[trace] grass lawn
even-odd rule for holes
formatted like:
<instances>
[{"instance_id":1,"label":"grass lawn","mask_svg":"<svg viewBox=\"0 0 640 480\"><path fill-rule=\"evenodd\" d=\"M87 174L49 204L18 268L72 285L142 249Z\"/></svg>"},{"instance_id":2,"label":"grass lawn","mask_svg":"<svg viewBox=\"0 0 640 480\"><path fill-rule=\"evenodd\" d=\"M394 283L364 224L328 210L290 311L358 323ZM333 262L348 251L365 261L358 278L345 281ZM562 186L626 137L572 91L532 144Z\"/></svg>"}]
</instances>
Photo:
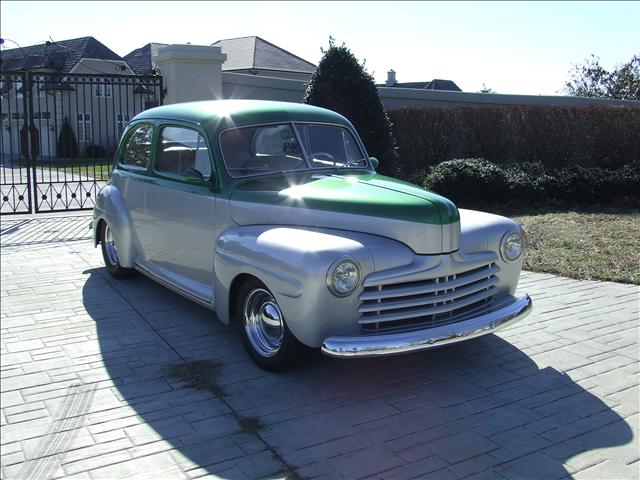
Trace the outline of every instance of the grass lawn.
<instances>
[{"instance_id":1,"label":"grass lawn","mask_svg":"<svg viewBox=\"0 0 640 480\"><path fill-rule=\"evenodd\" d=\"M522 225L526 233L526 250L524 264L524 269L532 271L553 273L572 278L588 280L607 280L627 283L640 284L640 209L602 210L551 210L532 213L526 213L516 210L509 211L501 208L499 213L514 218Z\"/></svg>"},{"instance_id":2,"label":"grass lawn","mask_svg":"<svg viewBox=\"0 0 640 480\"><path fill-rule=\"evenodd\" d=\"M36 161L36 169L39 179L41 175L41 172L50 171L53 178L59 177L71 180L72 174L74 179L82 178L85 179L107 180L112 167L113 161L112 157L107 158L87 159L78 159L68 160L62 159L42 161ZM28 161L21 159L13 159L10 163L25 167L29 165Z\"/></svg>"},{"instance_id":3,"label":"grass lawn","mask_svg":"<svg viewBox=\"0 0 640 480\"><path fill-rule=\"evenodd\" d=\"M88 163L84 164L69 166L65 166L55 167L44 164L42 168L48 168L54 172L58 170L62 176L63 169L65 171L68 179L73 174L74 178L81 176L84 178L92 178L98 180L107 180L113 165L107 164L105 165Z\"/></svg>"}]
</instances>

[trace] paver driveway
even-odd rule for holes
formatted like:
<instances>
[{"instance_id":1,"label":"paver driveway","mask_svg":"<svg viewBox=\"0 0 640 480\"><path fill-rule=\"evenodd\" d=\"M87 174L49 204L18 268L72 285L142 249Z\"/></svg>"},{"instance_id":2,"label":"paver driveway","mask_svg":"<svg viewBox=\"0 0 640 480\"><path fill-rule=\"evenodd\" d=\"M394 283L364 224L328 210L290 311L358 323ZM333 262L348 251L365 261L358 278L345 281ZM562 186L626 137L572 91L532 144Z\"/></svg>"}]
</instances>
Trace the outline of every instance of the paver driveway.
<instances>
[{"instance_id":1,"label":"paver driveway","mask_svg":"<svg viewBox=\"0 0 640 480\"><path fill-rule=\"evenodd\" d=\"M544 274L524 273L520 286L534 297L536 311L514 329L459 345L435 351L385 359L341 361L315 355L305 366L283 374L268 374L254 367L231 329L213 320L212 314L142 277L127 281L115 281L106 274L99 251L89 241L88 216L63 219L3 219L1 241L2 415L2 478L173 478L211 476L233 479L284 476L310 478L484 478L553 479L572 475L578 478L639 478L638 421L638 287L609 283L577 281ZM195 383L203 372L212 376L205 390L197 390L167 375L167 365L183 364Z\"/></svg>"}]
</instances>

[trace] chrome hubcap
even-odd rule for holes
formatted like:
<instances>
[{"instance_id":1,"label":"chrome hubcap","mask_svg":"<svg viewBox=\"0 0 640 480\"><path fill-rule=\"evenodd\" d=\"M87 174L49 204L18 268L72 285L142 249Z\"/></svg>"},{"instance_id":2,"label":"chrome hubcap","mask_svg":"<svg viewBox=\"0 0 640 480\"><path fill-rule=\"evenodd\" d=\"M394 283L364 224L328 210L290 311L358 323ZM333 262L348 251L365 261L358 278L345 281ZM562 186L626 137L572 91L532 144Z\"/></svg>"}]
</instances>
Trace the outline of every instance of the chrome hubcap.
<instances>
[{"instance_id":1,"label":"chrome hubcap","mask_svg":"<svg viewBox=\"0 0 640 480\"><path fill-rule=\"evenodd\" d=\"M110 264L115 266L118 262L117 250L113 238L112 232L107 223L105 226L105 236L104 247L106 255Z\"/></svg>"},{"instance_id":2,"label":"chrome hubcap","mask_svg":"<svg viewBox=\"0 0 640 480\"><path fill-rule=\"evenodd\" d=\"M283 316L276 301L270 293L263 289L255 289L250 292L245 301L243 315L245 331L250 342L255 351L264 357L270 357L275 356L282 345L284 334L284 329Z\"/></svg>"}]
</instances>

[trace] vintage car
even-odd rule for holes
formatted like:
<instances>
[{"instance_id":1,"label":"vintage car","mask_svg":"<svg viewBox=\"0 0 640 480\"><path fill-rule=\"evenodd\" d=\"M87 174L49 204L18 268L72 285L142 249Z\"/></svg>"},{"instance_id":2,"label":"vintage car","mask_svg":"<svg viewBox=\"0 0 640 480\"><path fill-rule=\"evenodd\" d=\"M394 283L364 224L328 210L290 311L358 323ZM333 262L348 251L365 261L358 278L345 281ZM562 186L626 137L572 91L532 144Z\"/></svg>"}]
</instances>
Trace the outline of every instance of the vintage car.
<instances>
[{"instance_id":1,"label":"vintage car","mask_svg":"<svg viewBox=\"0 0 640 480\"><path fill-rule=\"evenodd\" d=\"M448 199L409 183L375 173L378 161L369 155L351 122L333 111L301 104L243 100L228 100L175 104L146 110L129 123L122 137L108 184L99 193L93 215L94 245L101 243L106 269L118 279L139 272L214 312L223 323L235 322L248 353L260 367L273 371L295 363L307 346L333 357L359 357L396 354L436 347L494 332L524 318L532 308L530 296L514 297L521 269L524 244L522 227L506 217L459 209Z\"/></svg>"}]
</instances>

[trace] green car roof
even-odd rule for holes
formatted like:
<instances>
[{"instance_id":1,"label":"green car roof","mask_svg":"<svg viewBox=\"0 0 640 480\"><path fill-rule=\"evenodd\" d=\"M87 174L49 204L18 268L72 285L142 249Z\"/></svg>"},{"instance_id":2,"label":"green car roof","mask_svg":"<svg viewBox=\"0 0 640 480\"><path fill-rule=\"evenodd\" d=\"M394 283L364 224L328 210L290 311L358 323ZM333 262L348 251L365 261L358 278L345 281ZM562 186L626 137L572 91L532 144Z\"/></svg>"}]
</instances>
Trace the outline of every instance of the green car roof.
<instances>
[{"instance_id":1,"label":"green car roof","mask_svg":"<svg viewBox=\"0 0 640 480\"><path fill-rule=\"evenodd\" d=\"M133 120L150 119L168 119L199 123L214 136L222 130L232 127L279 122L310 122L331 123L353 128L350 122L340 114L323 108L309 105L283 102L255 100L211 100L167 105L147 110L137 115Z\"/></svg>"}]
</instances>

